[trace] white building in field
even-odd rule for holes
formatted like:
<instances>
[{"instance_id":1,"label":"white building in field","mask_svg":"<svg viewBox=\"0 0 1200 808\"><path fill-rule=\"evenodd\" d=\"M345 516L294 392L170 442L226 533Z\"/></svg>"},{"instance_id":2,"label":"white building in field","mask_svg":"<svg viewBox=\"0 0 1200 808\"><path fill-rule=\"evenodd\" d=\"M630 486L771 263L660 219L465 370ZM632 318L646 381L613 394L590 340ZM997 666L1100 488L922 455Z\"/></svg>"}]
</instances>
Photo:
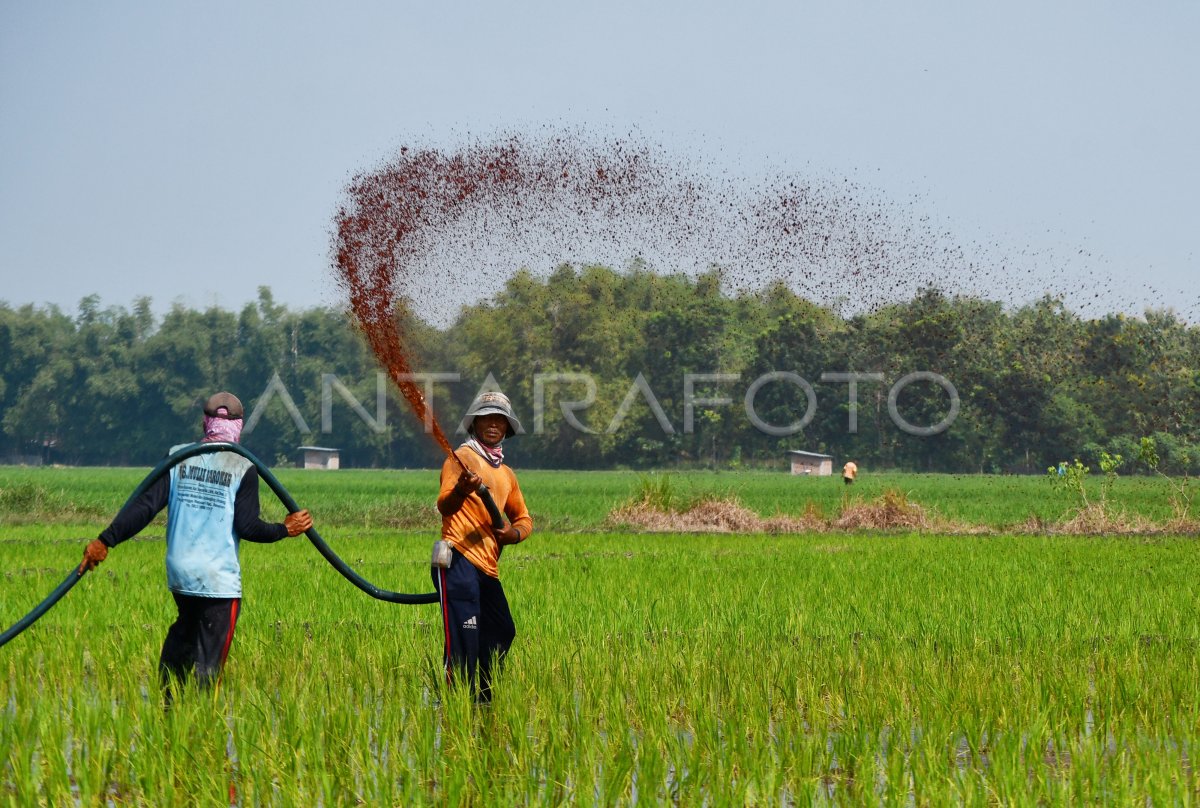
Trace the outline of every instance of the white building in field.
<instances>
[{"instance_id":1,"label":"white building in field","mask_svg":"<svg viewBox=\"0 0 1200 808\"><path fill-rule=\"evenodd\" d=\"M795 450L789 450L787 454L790 460L790 470L793 475L831 476L833 469L833 459L831 455Z\"/></svg>"},{"instance_id":2,"label":"white building in field","mask_svg":"<svg viewBox=\"0 0 1200 808\"><path fill-rule=\"evenodd\" d=\"M301 446L297 449L303 453L302 467L306 469L320 469L337 470L340 466L340 449L312 446Z\"/></svg>"}]
</instances>

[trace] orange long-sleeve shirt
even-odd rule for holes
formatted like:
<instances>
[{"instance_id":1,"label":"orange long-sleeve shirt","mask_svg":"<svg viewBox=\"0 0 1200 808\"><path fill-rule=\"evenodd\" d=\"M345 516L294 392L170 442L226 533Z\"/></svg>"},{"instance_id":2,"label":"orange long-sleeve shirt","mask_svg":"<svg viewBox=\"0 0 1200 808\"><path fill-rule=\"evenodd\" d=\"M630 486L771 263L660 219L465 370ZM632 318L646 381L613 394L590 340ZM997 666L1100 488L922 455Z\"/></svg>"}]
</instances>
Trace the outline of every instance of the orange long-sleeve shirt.
<instances>
[{"instance_id":1,"label":"orange long-sleeve shirt","mask_svg":"<svg viewBox=\"0 0 1200 808\"><path fill-rule=\"evenodd\" d=\"M450 516L443 516L442 538L450 543L477 568L489 576L499 578L498 567L500 547L491 525L490 517L480 497L474 493L467 497L460 509ZM492 467L472 449L464 446L457 449L456 454L470 470L479 475L489 490L497 506L520 532L522 542L531 534L533 523L515 475L508 466ZM438 501L439 507L450 494L461 473L459 465L451 458L447 458L442 468Z\"/></svg>"}]
</instances>

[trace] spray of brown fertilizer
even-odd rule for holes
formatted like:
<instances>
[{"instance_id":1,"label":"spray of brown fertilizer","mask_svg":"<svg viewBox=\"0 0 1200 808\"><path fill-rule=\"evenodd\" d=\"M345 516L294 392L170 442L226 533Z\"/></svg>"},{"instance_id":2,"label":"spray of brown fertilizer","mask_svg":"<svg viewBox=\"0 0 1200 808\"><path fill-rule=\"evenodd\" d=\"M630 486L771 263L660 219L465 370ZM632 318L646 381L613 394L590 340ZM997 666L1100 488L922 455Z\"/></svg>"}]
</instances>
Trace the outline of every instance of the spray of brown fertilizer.
<instances>
[{"instance_id":1,"label":"spray of brown fertilizer","mask_svg":"<svg viewBox=\"0 0 1200 808\"><path fill-rule=\"evenodd\" d=\"M413 266L425 252L438 246L438 236L469 211L484 207L505 214L510 229L521 230L521 207L541 194L558 195L565 189L577 198L591 200L591 210L611 218L619 213L613 205L638 185L641 154L622 155L621 161L596 162L585 169L578 163L580 155L560 140L549 152L534 153L515 139L493 146L482 146L447 155L432 150L414 151L403 149L397 159L376 173L355 178L349 189L350 202L337 215L335 253L339 284L347 294L349 310L375 354L419 419L431 424L434 437L448 455L454 456L449 442L416 384L407 377L412 365L396 320L400 298L408 295Z\"/></svg>"},{"instance_id":2,"label":"spray of brown fertilizer","mask_svg":"<svg viewBox=\"0 0 1200 808\"><path fill-rule=\"evenodd\" d=\"M548 269L567 263L619 266L635 261L657 271L691 273L717 268L727 292L781 283L810 300L848 311L865 311L932 287L947 289L998 270L1011 281L1011 267L974 262L923 218L867 189L843 179L822 180L783 175L756 183L674 156L635 138L599 140L592 136L555 133L539 139L519 135L448 150L404 148L380 169L353 177L335 221L334 252L338 284L345 292L353 319L419 419L433 424L433 434L447 454L453 452L420 389L406 377L412 364L396 319L400 301L409 301L427 321L465 288L484 296L501 290L495 283L521 266Z\"/></svg>"}]
</instances>

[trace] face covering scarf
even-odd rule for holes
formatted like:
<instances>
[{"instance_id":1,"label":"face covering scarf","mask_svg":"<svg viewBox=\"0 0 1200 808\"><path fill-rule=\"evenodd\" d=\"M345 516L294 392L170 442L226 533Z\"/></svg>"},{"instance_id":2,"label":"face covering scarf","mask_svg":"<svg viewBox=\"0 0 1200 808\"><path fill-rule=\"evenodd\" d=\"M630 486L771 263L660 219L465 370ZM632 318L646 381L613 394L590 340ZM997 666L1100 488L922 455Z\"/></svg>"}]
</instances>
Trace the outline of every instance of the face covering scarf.
<instances>
[{"instance_id":1,"label":"face covering scarf","mask_svg":"<svg viewBox=\"0 0 1200 808\"><path fill-rule=\"evenodd\" d=\"M486 460L492 467L497 468L503 463L503 450L499 444L493 447L489 446L483 444L473 437L470 437L463 444L469 447Z\"/></svg>"},{"instance_id":2,"label":"face covering scarf","mask_svg":"<svg viewBox=\"0 0 1200 808\"><path fill-rule=\"evenodd\" d=\"M232 419L205 415L204 420L204 431L205 435L202 442L228 442L235 443L239 441L243 425L243 419Z\"/></svg>"}]
</instances>

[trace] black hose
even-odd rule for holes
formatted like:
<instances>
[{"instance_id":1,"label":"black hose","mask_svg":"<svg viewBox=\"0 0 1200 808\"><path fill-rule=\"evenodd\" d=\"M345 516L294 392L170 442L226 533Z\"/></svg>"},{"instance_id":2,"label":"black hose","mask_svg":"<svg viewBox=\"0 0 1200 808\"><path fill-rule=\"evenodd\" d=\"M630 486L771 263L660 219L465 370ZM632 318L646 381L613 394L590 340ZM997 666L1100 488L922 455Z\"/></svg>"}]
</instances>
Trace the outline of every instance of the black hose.
<instances>
[{"instance_id":1,"label":"black hose","mask_svg":"<svg viewBox=\"0 0 1200 808\"><path fill-rule=\"evenodd\" d=\"M39 618L62 598L82 577L83 571L77 566L70 571L62 583L36 607L20 620L0 635L0 647L18 635Z\"/></svg>"},{"instance_id":2,"label":"black hose","mask_svg":"<svg viewBox=\"0 0 1200 808\"><path fill-rule=\"evenodd\" d=\"M219 442L190 444L169 455L152 470L128 498L125 505L134 501L176 464L193 456L220 451L228 451L241 455L255 465L260 476L290 513L302 510L270 470L250 452L239 444ZM371 597L391 603L420 604L438 602L438 593L407 594L380 589L359 575L338 556L312 526L305 534L311 543L332 566L348 580ZM24 617L0 635L0 647L21 633L53 606L81 579L86 570L76 565L56 589ZM481 493L495 521L499 512L489 493L485 491Z\"/></svg>"},{"instance_id":3,"label":"black hose","mask_svg":"<svg viewBox=\"0 0 1200 808\"><path fill-rule=\"evenodd\" d=\"M505 526L505 521L490 492L486 485L481 483L477 490L478 495L480 496L488 512L492 522L493 529L497 531L503 530Z\"/></svg>"},{"instance_id":4,"label":"black hose","mask_svg":"<svg viewBox=\"0 0 1200 808\"><path fill-rule=\"evenodd\" d=\"M327 561L348 580L371 597L391 603L419 604L439 602L437 593L407 594L380 589L363 578L345 563L329 546L321 537L314 526L307 531L305 535ZM270 470L251 453L238 444L209 443L195 445L189 448L216 446L242 455L257 467L262 478L276 495L289 513L301 510L299 506Z\"/></svg>"}]
</instances>

